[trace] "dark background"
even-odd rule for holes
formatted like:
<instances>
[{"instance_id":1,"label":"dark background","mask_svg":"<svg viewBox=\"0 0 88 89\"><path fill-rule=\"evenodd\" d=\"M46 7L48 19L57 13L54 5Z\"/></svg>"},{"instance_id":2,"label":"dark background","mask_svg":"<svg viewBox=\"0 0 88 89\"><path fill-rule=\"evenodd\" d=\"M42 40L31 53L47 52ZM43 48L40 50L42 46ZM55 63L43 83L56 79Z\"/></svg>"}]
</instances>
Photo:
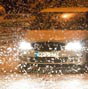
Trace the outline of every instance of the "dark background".
<instances>
[{"instance_id":1,"label":"dark background","mask_svg":"<svg viewBox=\"0 0 88 89\"><path fill-rule=\"evenodd\" d=\"M80 7L88 7L88 0L0 0L0 4L4 6L6 10L7 13L34 13L40 11L42 9L52 7L73 7L71 6Z\"/></svg>"}]
</instances>

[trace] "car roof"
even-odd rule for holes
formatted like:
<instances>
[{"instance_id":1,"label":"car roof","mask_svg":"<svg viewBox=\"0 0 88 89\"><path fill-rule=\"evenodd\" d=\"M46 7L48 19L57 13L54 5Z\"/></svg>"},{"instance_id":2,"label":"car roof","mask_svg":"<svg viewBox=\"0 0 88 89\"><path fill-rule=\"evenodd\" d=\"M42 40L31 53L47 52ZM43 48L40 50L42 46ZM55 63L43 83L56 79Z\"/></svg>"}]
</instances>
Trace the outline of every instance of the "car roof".
<instances>
[{"instance_id":1,"label":"car roof","mask_svg":"<svg viewBox=\"0 0 88 89\"><path fill-rule=\"evenodd\" d=\"M88 8L84 7L68 7L66 8L49 8L41 10L40 12L88 12Z\"/></svg>"}]
</instances>

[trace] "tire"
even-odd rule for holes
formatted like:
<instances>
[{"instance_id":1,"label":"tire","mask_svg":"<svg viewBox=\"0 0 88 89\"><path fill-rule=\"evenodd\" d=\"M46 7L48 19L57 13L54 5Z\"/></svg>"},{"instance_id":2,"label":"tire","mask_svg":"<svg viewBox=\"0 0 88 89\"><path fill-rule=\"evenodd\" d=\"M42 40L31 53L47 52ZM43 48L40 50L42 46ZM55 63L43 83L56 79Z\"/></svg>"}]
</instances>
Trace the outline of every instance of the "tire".
<instances>
[{"instance_id":1,"label":"tire","mask_svg":"<svg viewBox=\"0 0 88 89\"><path fill-rule=\"evenodd\" d=\"M21 66L19 68L21 73L31 73L37 71L38 66L33 64L23 63L25 64L21 64Z\"/></svg>"}]
</instances>

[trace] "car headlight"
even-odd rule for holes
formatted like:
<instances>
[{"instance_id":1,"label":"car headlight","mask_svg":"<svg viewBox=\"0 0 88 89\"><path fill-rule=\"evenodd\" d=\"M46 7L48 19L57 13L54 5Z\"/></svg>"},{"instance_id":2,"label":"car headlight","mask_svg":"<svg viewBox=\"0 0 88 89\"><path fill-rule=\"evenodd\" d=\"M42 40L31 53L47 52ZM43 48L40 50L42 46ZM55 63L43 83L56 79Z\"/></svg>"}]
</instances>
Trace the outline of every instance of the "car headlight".
<instances>
[{"instance_id":1,"label":"car headlight","mask_svg":"<svg viewBox=\"0 0 88 89\"><path fill-rule=\"evenodd\" d=\"M29 50L33 49L33 48L30 42L25 41L21 41L19 44L19 49L23 51L29 51Z\"/></svg>"},{"instance_id":2,"label":"car headlight","mask_svg":"<svg viewBox=\"0 0 88 89\"><path fill-rule=\"evenodd\" d=\"M72 51L81 51L82 50L82 46L81 42L77 41L72 41L74 42L70 42L66 44L65 49L65 50Z\"/></svg>"}]
</instances>

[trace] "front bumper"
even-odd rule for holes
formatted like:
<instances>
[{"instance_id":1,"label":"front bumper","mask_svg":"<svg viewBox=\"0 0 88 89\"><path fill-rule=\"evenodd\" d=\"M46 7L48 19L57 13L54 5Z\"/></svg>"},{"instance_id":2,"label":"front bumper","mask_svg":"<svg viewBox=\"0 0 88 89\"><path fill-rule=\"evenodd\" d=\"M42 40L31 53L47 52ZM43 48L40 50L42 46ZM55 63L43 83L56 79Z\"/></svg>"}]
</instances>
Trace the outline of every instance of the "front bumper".
<instances>
[{"instance_id":1,"label":"front bumper","mask_svg":"<svg viewBox=\"0 0 88 89\"><path fill-rule=\"evenodd\" d=\"M21 54L20 59L21 59L26 62L32 64L72 64L81 65L85 63L85 59L84 55L81 54L83 53L70 51L66 51L62 50L64 51L56 51L46 52L42 52L38 51L40 52L35 52L33 51L29 52L26 54Z\"/></svg>"}]
</instances>

